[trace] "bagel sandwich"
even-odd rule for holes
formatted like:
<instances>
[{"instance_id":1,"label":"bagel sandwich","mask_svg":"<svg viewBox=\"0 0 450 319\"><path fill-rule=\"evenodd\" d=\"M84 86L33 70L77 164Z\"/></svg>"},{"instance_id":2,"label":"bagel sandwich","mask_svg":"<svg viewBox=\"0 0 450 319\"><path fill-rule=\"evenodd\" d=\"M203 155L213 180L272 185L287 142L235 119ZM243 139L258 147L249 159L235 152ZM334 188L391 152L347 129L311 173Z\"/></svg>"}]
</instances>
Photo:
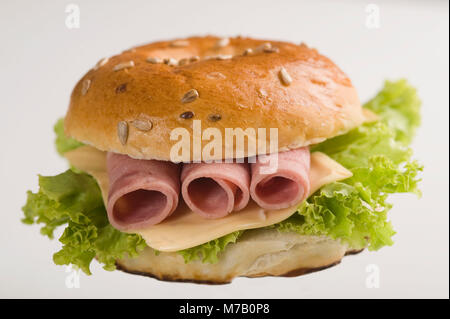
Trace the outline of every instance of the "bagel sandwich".
<instances>
[{"instance_id":1,"label":"bagel sandwich","mask_svg":"<svg viewBox=\"0 0 450 319\"><path fill-rule=\"evenodd\" d=\"M231 282L235 277L297 276L338 264L345 255L392 245L395 232L386 215L392 206L387 200L389 193L420 193L418 187L421 165L411 158L412 152L409 145L420 122L420 101L414 88L405 80L387 81L374 98L361 106L357 92L348 76L329 59L307 45L240 37L228 38L205 36L156 42L135 47L97 62L74 86L66 116L56 122L56 150L70 163L70 169L55 176L39 176L39 191L28 193L23 222L29 224L42 224L41 233L52 239L56 228L65 229L59 239L63 247L52 256L57 265L75 265L89 275L91 262L95 259L107 270L118 269L163 280L219 284Z\"/></svg>"}]
</instances>

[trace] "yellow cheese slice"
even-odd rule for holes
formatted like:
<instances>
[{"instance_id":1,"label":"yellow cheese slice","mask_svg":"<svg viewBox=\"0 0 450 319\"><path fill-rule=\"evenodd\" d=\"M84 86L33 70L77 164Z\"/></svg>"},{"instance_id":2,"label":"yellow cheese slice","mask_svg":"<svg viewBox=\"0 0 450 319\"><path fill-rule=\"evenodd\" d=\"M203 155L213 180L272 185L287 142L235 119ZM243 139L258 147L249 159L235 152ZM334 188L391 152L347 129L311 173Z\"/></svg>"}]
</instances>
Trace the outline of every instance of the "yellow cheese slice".
<instances>
[{"instance_id":1,"label":"yellow cheese slice","mask_svg":"<svg viewBox=\"0 0 450 319\"><path fill-rule=\"evenodd\" d=\"M134 232L141 235L146 242L148 246L160 251L176 251L193 247L236 231L241 230L259 228L279 223L294 214L298 206L277 210L265 210L258 206L255 202L251 201L245 209L230 214L220 219L205 219L188 208L180 197L180 203L175 212L168 218L160 223ZM108 178L106 170L106 153L89 146L84 146L68 152L64 155L74 167L91 175L96 179L101 189L104 202L106 207L108 191ZM348 178L352 176L351 172L321 152L313 152L311 156L310 181L311 189L310 195L326 184Z\"/></svg>"}]
</instances>

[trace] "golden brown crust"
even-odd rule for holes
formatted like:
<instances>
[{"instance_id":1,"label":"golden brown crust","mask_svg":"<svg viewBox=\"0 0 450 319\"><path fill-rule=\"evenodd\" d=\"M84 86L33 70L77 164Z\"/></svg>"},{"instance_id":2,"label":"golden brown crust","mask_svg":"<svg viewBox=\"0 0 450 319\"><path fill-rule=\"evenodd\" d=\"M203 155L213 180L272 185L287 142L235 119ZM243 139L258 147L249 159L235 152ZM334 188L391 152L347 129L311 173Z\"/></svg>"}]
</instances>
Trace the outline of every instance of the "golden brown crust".
<instances>
[{"instance_id":1,"label":"golden brown crust","mask_svg":"<svg viewBox=\"0 0 450 319\"><path fill-rule=\"evenodd\" d=\"M279 151L286 150L312 144L345 132L362 123L363 117L356 91L348 77L330 60L304 45L237 37L218 45L220 38L209 36L169 41L163 41L137 47L100 62L82 78L74 88L65 122L66 133L74 138L103 150L123 153L135 158L170 160L170 149L176 141L170 141L170 131L181 126L191 131L193 120L201 120L202 130L211 127L220 129L224 137L224 128L278 128ZM173 58L177 61L199 55L200 60L195 62L183 62L175 66L163 63L147 62L148 58ZM292 83L287 86L280 72L283 67L292 79ZM185 112L192 112L193 118L179 117ZM189 94L183 103L183 96L192 89L197 90ZM247 48L254 49L252 54L243 54ZM121 140L118 136L119 121L122 133ZM129 131L126 137L123 132L127 126ZM271 43L270 47L263 48L265 43ZM245 156L255 155L245 152ZM213 56L220 58L207 58Z\"/></svg>"},{"instance_id":2,"label":"golden brown crust","mask_svg":"<svg viewBox=\"0 0 450 319\"><path fill-rule=\"evenodd\" d=\"M171 278L173 277L163 275L162 277L158 277L150 273L149 273L128 269L122 264L116 262L116 268L121 271L131 274L147 277L153 278L161 281L174 282L192 283L199 284L218 285L227 284L231 283L231 280L223 282L219 281L213 281L197 279L189 279ZM323 266L314 268L301 268L293 270L285 274L279 275L279 277L297 277L327 269L337 265L341 262L339 260L328 265ZM247 277L250 278L254 278L258 277L271 276L266 274L267 275L261 276Z\"/></svg>"},{"instance_id":3,"label":"golden brown crust","mask_svg":"<svg viewBox=\"0 0 450 319\"><path fill-rule=\"evenodd\" d=\"M204 263L197 261L185 263L183 257L177 253L160 252L157 256L152 249L148 248L135 258L128 258L117 261L118 269L131 273L153 277L165 281L177 281L214 284L230 283L234 277L297 276L324 269L338 264L345 255L351 252L347 247L339 242L326 237L310 236L301 236L294 233L280 233L276 230L259 229L245 232L236 244L231 244L220 256L219 262L215 264Z\"/></svg>"}]
</instances>

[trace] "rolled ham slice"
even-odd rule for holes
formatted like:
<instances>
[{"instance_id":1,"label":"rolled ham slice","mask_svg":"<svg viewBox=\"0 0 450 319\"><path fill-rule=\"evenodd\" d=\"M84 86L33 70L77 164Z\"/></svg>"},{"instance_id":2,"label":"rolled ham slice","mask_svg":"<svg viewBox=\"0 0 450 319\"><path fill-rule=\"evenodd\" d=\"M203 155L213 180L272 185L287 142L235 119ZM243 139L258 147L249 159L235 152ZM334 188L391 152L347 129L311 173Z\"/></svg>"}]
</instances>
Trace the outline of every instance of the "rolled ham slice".
<instances>
[{"instance_id":1,"label":"rolled ham slice","mask_svg":"<svg viewBox=\"0 0 450 319\"><path fill-rule=\"evenodd\" d=\"M250 178L250 166L246 163L189 163L183 165L181 175L181 192L184 200L190 209L206 218L221 218L234 211L242 210L248 203L250 196L249 192Z\"/></svg>"},{"instance_id":2,"label":"rolled ham slice","mask_svg":"<svg viewBox=\"0 0 450 319\"><path fill-rule=\"evenodd\" d=\"M130 231L144 228L147 226L159 223L172 214L178 204L180 185L179 179L180 175L180 166L176 164L166 161L150 160L137 160L124 155L109 153L107 155L107 170L110 186L107 205L107 211L109 220L112 226L121 231Z\"/></svg>"},{"instance_id":3,"label":"rolled ham slice","mask_svg":"<svg viewBox=\"0 0 450 319\"><path fill-rule=\"evenodd\" d=\"M310 189L309 173L310 165L310 155L309 148L305 147L289 151L258 157L255 163L251 164L251 172L252 176L250 188L250 193L253 200L260 206L265 209L275 210L290 207L303 201L308 196ZM278 155L278 159L274 158Z\"/></svg>"}]
</instances>

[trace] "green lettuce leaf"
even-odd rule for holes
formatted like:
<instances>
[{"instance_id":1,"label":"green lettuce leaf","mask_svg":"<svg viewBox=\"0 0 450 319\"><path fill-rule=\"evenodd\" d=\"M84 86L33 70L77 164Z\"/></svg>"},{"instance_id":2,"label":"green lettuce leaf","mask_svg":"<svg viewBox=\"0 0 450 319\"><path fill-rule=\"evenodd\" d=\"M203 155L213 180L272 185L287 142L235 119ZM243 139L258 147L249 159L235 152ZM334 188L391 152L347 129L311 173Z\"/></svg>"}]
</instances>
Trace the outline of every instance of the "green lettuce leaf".
<instances>
[{"instance_id":1,"label":"green lettuce leaf","mask_svg":"<svg viewBox=\"0 0 450 319\"><path fill-rule=\"evenodd\" d=\"M376 156L371 159L368 167L355 168L353 177L342 182L331 183L323 187L305 202L301 206L293 216L275 226L279 231L293 231L303 235L325 235L346 243L352 248L357 249L367 247L371 250L376 250L382 247L393 243L391 238L395 233L390 222L387 221L387 213L392 205L386 202L387 195L391 193L401 193L410 192L419 194L417 187L418 180L416 175L423 169L415 162L409 163L402 168L394 166L392 161L382 156Z\"/></svg>"},{"instance_id":2,"label":"green lettuce leaf","mask_svg":"<svg viewBox=\"0 0 450 319\"><path fill-rule=\"evenodd\" d=\"M177 252L182 255L186 263L197 260L201 260L205 263L217 263L219 259L219 255L229 244L234 243L238 240L238 238L242 235L243 231L237 231L213 240L207 243Z\"/></svg>"},{"instance_id":3,"label":"green lettuce leaf","mask_svg":"<svg viewBox=\"0 0 450 319\"><path fill-rule=\"evenodd\" d=\"M324 152L351 171L354 175L347 180L326 185L307 200L292 217L276 225L280 231L293 231L300 234L315 235L324 235L348 243L349 247L357 249L365 247L374 250L393 243L391 238L395 233L387 219L387 214L392 205L386 202L389 193L412 193L420 195L418 188L418 174L423 168L415 161L411 161L412 150L407 146L420 122L420 103L415 90L404 79L396 82L386 82L382 91L365 105L380 116L380 122L365 124L345 134L328 140L315 146L310 150Z\"/></svg>"},{"instance_id":4,"label":"green lettuce leaf","mask_svg":"<svg viewBox=\"0 0 450 319\"><path fill-rule=\"evenodd\" d=\"M375 122L366 124L352 130L346 134L327 140L311 148L311 151L319 151L325 153L345 167L349 169L357 167L368 167L370 158L374 156L383 156L387 157L396 164L407 161L411 156L412 152L408 147L396 140L394 132L383 122Z\"/></svg>"},{"instance_id":5,"label":"green lettuce leaf","mask_svg":"<svg viewBox=\"0 0 450 319\"><path fill-rule=\"evenodd\" d=\"M123 233L113 228L109 223L99 188L94 178L89 175L68 170L64 173L54 176L39 176L39 193L28 192L28 198L23 210L25 217L22 221L28 224L42 224L41 233L53 239L55 229L59 226L65 225L65 229L59 240L63 245L61 250L54 254L53 258L55 263L59 265L65 265L72 264L77 266L86 273L90 274L89 264L95 258L104 265L105 270L115 270L115 260L128 256L134 257L146 246L144 241L139 235Z\"/></svg>"},{"instance_id":6,"label":"green lettuce leaf","mask_svg":"<svg viewBox=\"0 0 450 319\"><path fill-rule=\"evenodd\" d=\"M362 125L345 134L328 140L311 148L312 151L322 151L352 171L353 176L349 179L324 186L300 206L295 214L286 220L269 228L306 235L324 235L348 243L349 247L356 249L366 247L373 250L392 244L392 237L395 233L386 215L392 206L386 200L390 193L413 193L420 195L418 188L419 173L423 168L415 161L411 161L412 151L408 146L420 121L420 103L415 90L404 79L396 82L386 82L384 88L364 106L378 114L381 121ZM27 202L23 209L25 215L23 222L29 224L42 224L41 233L53 239L55 229L61 226L66 228L59 240L63 245L62 249L54 255L55 264L74 264L90 275L89 266L94 257L108 270L115 269L115 260L127 256L136 256L146 245L140 236L118 232L109 224L99 188L94 179L88 175L69 170L64 173L51 177L39 177L40 190L36 193L28 192ZM244 231L238 231L189 249L179 251L186 263L197 260L209 263L216 263L225 249L239 239ZM61 154L84 144L64 136L63 120L59 120L55 127L57 151Z\"/></svg>"},{"instance_id":7,"label":"green lettuce leaf","mask_svg":"<svg viewBox=\"0 0 450 319\"><path fill-rule=\"evenodd\" d=\"M395 140L404 144L409 144L414 136L415 132L421 121L420 110L421 102L417 94L416 89L409 85L405 78L396 82L386 81L383 89L372 99L364 105L364 107L371 110L380 116L383 123L385 123L393 132L395 136Z\"/></svg>"},{"instance_id":8,"label":"green lettuce leaf","mask_svg":"<svg viewBox=\"0 0 450 319\"><path fill-rule=\"evenodd\" d=\"M57 150L60 155L62 155L66 152L77 148L83 145L84 144L72 138L66 136L64 132L64 119L62 118L57 121L57 122L54 127L54 131L56 135L55 143L56 147Z\"/></svg>"}]
</instances>

